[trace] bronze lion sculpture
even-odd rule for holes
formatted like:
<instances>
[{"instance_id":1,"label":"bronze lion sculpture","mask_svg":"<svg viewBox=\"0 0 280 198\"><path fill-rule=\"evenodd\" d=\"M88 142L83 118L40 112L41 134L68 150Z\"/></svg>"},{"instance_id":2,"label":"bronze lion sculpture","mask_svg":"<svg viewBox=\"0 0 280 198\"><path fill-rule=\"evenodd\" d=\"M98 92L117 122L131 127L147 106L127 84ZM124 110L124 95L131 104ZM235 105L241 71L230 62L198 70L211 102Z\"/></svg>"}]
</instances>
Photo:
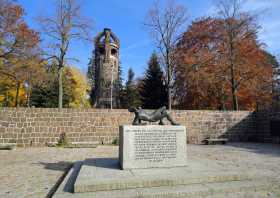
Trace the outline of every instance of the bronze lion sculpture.
<instances>
[{"instance_id":1,"label":"bronze lion sculpture","mask_svg":"<svg viewBox=\"0 0 280 198\"><path fill-rule=\"evenodd\" d=\"M132 125L139 125L144 124L140 122L142 121L155 122L159 121L158 125L164 125L163 119L165 118L173 125L178 125L172 118L167 111L165 106L164 106L152 112L149 112L144 110L140 107L138 108L132 107L128 109L129 112L133 112L135 115Z\"/></svg>"}]
</instances>

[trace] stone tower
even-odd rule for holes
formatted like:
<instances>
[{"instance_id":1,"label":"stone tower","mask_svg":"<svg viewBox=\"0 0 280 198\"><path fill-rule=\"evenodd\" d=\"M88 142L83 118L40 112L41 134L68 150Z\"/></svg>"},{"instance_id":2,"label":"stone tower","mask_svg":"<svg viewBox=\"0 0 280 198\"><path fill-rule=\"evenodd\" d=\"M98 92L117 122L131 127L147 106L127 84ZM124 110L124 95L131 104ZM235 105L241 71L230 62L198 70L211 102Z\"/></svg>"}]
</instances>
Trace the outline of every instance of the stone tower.
<instances>
[{"instance_id":1,"label":"stone tower","mask_svg":"<svg viewBox=\"0 0 280 198\"><path fill-rule=\"evenodd\" d=\"M113 108L117 107L119 102L118 103L119 88L118 90L119 68L119 49L120 45L119 40L111 30L106 28L96 36L95 41L95 47L93 61L92 60L95 78L94 101L95 107L100 108L111 108L111 96L112 98L112 104Z\"/></svg>"}]
</instances>

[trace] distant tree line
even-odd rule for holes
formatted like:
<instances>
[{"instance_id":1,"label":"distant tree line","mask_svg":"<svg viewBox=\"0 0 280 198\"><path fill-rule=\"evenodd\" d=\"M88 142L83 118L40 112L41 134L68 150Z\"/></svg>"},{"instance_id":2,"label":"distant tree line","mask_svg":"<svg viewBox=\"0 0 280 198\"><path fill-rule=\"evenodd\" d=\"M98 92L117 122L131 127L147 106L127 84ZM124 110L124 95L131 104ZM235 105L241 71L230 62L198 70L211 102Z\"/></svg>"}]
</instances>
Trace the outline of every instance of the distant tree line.
<instances>
[{"instance_id":1,"label":"distant tree line","mask_svg":"<svg viewBox=\"0 0 280 198\"><path fill-rule=\"evenodd\" d=\"M180 32L185 24L185 10L182 5L177 4L174 0L169 0L165 7L160 9L159 5L155 4L148 12L147 23L149 30L152 34L154 41L158 44L158 48L163 62L163 66L167 68L165 73L165 77L169 90L169 106L184 109L209 109L232 110L251 110L273 108L279 104L279 64L274 56L265 50L264 44L259 41L258 34L261 27L257 21L258 15L254 15L243 11L242 8L244 1L236 0L222 0L217 3L217 13L211 17L204 17L194 20L185 30Z\"/></svg>"},{"instance_id":2,"label":"distant tree line","mask_svg":"<svg viewBox=\"0 0 280 198\"><path fill-rule=\"evenodd\" d=\"M134 79L134 73L131 67L128 71L128 75L127 80L124 87L123 86L120 92L120 104L121 104L120 108L141 107L147 109L156 109L163 106L166 106L168 98L167 97L168 90L164 80L164 75L161 69L158 57L154 52L150 58L149 63L148 61L148 66L143 77L138 79Z\"/></svg>"},{"instance_id":3,"label":"distant tree line","mask_svg":"<svg viewBox=\"0 0 280 198\"><path fill-rule=\"evenodd\" d=\"M257 21L257 16L243 11L241 0L221 0L217 6L217 13L211 17L207 16L194 20L187 26L186 8L172 0L167 0L166 6L162 9L158 3L149 9L145 24L155 42L157 50L151 54L143 76L135 77L133 70L129 69L126 82L123 82L122 67L119 67L119 79L115 84L119 89L119 108L138 107L149 109L155 109L164 106L183 109L253 110L265 108L280 109L280 69L278 59L266 50L264 44L259 41L258 34L261 27ZM17 107L21 106L30 107L90 107L93 103L94 87L94 71L90 62L87 77L68 62L76 60L68 55L73 40L91 41L89 31L92 23L82 16L80 5L74 0L57 0L56 8L57 12L52 16L39 17L38 21L43 26L40 32L31 29L24 19L24 10L17 2L10 0L0 0L0 106L9 107ZM41 35L48 37L48 47L43 47Z\"/></svg>"},{"instance_id":4,"label":"distant tree line","mask_svg":"<svg viewBox=\"0 0 280 198\"><path fill-rule=\"evenodd\" d=\"M176 108L185 109L208 109L231 110L253 110L273 108L274 109L279 108L279 98L280 92L279 79L279 64L276 57L265 50L264 45L258 39L258 33L261 27L257 22L257 16L251 14L247 12L242 11L242 1L236 0L229 1L225 0L217 3L217 13L215 17L205 17L195 20L179 35L178 30L186 21L186 10L182 5L178 5L175 1L168 1L165 8L161 9L159 4L155 4L148 13L147 25L159 49L159 55L153 54L150 60L144 77L136 81L133 85L133 89L127 89L126 94L133 94L128 97L128 106L135 105L135 101L140 102L141 106L145 108L157 108L164 105L171 105ZM128 84L132 85L129 73ZM160 68L165 68L163 73ZM161 66L158 60L162 60Z\"/></svg>"},{"instance_id":5,"label":"distant tree line","mask_svg":"<svg viewBox=\"0 0 280 198\"><path fill-rule=\"evenodd\" d=\"M39 107L85 107L89 106L87 92L89 89L87 80L83 74L77 69L69 66L66 61L67 59L66 55L69 49L70 42L74 39L81 39L89 26L86 22L81 21L80 12L80 6L73 0L58 0L56 7L57 9L56 16L46 17L41 17L39 20L43 27L42 33L51 38L48 48L42 48L40 34L29 27L24 20L24 9L14 1L10 0L0 0L0 106L9 107L30 106Z\"/></svg>"}]
</instances>

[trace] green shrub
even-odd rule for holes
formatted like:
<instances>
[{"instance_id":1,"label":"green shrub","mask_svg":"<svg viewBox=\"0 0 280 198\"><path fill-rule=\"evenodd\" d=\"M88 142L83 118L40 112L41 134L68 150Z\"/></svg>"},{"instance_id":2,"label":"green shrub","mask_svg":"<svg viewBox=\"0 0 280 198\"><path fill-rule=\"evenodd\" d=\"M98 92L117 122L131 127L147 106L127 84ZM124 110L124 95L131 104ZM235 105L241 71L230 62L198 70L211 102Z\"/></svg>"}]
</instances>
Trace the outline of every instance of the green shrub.
<instances>
[{"instance_id":1,"label":"green shrub","mask_svg":"<svg viewBox=\"0 0 280 198\"><path fill-rule=\"evenodd\" d=\"M58 142L56 145L56 146L61 147L67 146L69 144L66 136L66 133L61 133L59 137Z\"/></svg>"},{"instance_id":2,"label":"green shrub","mask_svg":"<svg viewBox=\"0 0 280 198\"><path fill-rule=\"evenodd\" d=\"M112 142L113 145L119 145L119 139L117 138L115 138Z\"/></svg>"}]
</instances>

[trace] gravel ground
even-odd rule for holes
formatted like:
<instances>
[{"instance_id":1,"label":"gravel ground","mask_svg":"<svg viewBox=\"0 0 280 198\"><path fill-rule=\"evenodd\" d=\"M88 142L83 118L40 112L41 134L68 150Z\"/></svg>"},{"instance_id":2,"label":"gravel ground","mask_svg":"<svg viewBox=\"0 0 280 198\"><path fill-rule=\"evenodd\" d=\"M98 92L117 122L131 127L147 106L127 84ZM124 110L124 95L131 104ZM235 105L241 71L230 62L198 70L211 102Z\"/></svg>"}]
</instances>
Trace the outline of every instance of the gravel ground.
<instances>
[{"instance_id":1,"label":"gravel ground","mask_svg":"<svg viewBox=\"0 0 280 198\"><path fill-rule=\"evenodd\" d=\"M73 162L87 158L104 157L118 157L118 146L100 146L96 148L65 149L61 148L30 148L26 149L20 148L10 151L0 150L0 198L20 197L33 197L35 198L46 197L59 179ZM215 165L238 171L255 171L260 176L264 175L270 178L274 181L280 183L280 145L270 144L244 143L233 143L225 145L188 145L188 160L198 160L206 164Z\"/></svg>"}]
</instances>

